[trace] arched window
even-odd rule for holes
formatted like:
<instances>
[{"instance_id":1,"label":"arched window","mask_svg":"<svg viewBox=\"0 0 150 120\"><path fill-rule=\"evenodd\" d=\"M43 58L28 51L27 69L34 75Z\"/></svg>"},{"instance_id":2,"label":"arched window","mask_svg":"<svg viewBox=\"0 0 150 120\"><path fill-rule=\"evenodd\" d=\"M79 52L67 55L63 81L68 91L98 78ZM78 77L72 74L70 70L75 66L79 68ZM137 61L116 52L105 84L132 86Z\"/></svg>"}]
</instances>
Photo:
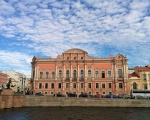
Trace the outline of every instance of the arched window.
<instances>
[{"instance_id":1,"label":"arched window","mask_svg":"<svg viewBox=\"0 0 150 120\"><path fill-rule=\"evenodd\" d=\"M85 71L81 70L80 75L81 79L85 78L84 77L84 72Z\"/></svg>"},{"instance_id":2,"label":"arched window","mask_svg":"<svg viewBox=\"0 0 150 120\"><path fill-rule=\"evenodd\" d=\"M43 76L43 72L40 72L40 78L41 80Z\"/></svg>"},{"instance_id":3,"label":"arched window","mask_svg":"<svg viewBox=\"0 0 150 120\"><path fill-rule=\"evenodd\" d=\"M53 70L52 74L52 78L53 80L55 76L55 72Z\"/></svg>"},{"instance_id":4,"label":"arched window","mask_svg":"<svg viewBox=\"0 0 150 120\"><path fill-rule=\"evenodd\" d=\"M49 73L50 72L46 72L46 79L48 79Z\"/></svg>"},{"instance_id":5,"label":"arched window","mask_svg":"<svg viewBox=\"0 0 150 120\"><path fill-rule=\"evenodd\" d=\"M95 78L98 78L99 74L98 71L95 71Z\"/></svg>"},{"instance_id":6,"label":"arched window","mask_svg":"<svg viewBox=\"0 0 150 120\"><path fill-rule=\"evenodd\" d=\"M67 70L66 73L66 79L69 79L69 70Z\"/></svg>"},{"instance_id":7,"label":"arched window","mask_svg":"<svg viewBox=\"0 0 150 120\"><path fill-rule=\"evenodd\" d=\"M91 70L88 70L88 78L91 78Z\"/></svg>"},{"instance_id":8,"label":"arched window","mask_svg":"<svg viewBox=\"0 0 150 120\"><path fill-rule=\"evenodd\" d=\"M76 80L77 79L76 70L74 70L73 73L73 79Z\"/></svg>"},{"instance_id":9,"label":"arched window","mask_svg":"<svg viewBox=\"0 0 150 120\"><path fill-rule=\"evenodd\" d=\"M134 82L133 85L133 89L137 89L137 83Z\"/></svg>"},{"instance_id":10,"label":"arched window","mask_svg":"<svg viewBox=\"0 0 150 120\"><path fill-rule=\"evenodd\" d=\"M122 78L122 69L118 69L118 77L121 78Z\"/></svg>"},{"instance_id":11,"label":"arched window","mask_svg":"<svg viewBox=\"0 0 150 120\"><path fill-rule=\"evenodd\" d=\"M62 72L63 71L59 70L59 78L62 78Z\"/></svg>"}]
</instances>

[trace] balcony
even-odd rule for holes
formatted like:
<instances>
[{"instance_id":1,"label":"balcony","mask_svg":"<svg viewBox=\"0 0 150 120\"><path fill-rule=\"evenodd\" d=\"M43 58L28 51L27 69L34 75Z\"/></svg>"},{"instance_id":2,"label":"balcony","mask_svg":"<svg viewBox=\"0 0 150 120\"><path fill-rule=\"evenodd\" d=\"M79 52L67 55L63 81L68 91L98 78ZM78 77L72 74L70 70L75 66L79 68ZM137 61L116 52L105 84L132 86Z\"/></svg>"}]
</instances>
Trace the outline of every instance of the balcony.
<instances>
[{"instance_id":1,"label":"balcony","mask_svg":"<svg viewBox=\"0 0 150 120\"><path fill-rule=\"evenodd\" d=\"M84 77L80 77L80 80L84 80Z\"/></svg>"},{"instance_id":2,"label":"balcony","mask_svg":"<svg viewBox=\"0 0 150 120\"><path fill-rule=\"evenodd\" d=\"M77 77L75 77L71 80L77 80Z\"/></svg>"}]
</instances>

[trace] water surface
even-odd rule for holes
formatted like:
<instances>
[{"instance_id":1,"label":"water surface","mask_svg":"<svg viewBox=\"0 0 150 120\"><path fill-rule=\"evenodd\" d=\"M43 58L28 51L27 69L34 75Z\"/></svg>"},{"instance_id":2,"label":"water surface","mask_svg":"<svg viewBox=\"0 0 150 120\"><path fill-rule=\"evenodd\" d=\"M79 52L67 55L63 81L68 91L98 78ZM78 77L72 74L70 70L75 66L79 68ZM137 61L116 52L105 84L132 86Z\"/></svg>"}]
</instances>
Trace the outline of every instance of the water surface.
<instances>
[{"instance_id":1,"label":"water surface","mask_svg":"<svg viewBox=\"0 0 150 120\"><path fill-rule=\"evenodd\" d=\"M0 120L150 120L150 108L118 108L100 107L41 107L35 108L35 107L33 108L16 108L6 109L0 110Z\"/></svg>"}]
</instances>

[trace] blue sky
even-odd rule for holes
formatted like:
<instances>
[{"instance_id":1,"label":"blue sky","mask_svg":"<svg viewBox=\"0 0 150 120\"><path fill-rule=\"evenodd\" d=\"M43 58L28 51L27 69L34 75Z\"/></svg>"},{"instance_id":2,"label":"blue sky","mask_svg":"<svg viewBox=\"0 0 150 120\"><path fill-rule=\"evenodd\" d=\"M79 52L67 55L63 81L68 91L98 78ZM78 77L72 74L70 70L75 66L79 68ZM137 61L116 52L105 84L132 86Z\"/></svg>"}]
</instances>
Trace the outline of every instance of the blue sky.
<instances>
[{"instance_id":1,"label":"blue sky","mask_svg":"<svg viewBox=\"0 0 150 120\"><path fill-rule=\"evenodd\" d=\"M33 57L33 56L48 57L55 57L58 55L71 48L79 48L87 51L90 56L97 57L109 57L111 53L114 56L119 53L126 55L128 59L128 63L129 67L137 66L138 65L142 66L150 64L150 0L0 0L0 70L8 70L12 69L19 72L23 73L30 77L31 69L31 65L30 63Z\"/></svg>"}]
</instances>

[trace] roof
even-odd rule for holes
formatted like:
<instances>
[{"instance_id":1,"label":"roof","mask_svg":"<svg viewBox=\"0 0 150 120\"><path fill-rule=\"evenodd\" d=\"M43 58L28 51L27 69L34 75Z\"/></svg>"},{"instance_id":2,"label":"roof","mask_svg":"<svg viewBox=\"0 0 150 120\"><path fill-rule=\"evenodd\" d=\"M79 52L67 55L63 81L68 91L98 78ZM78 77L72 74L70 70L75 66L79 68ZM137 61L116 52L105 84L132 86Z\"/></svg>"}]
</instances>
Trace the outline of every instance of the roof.
<instances>
[{"instance_id":1,"label":"roof","mask_svg":"<svg viewBox=\"0 0 150 120\"><path fill-rule=\"evenodd\" d=\"M150 71L150 67L146 66L142 67L141 65L140 67L138 66L134 68L137 69L139 71Z\"/></svg>"},{"instance_id":2,"label":"roof","mask_svg":"<svg viewBox=\"0 0 150 120\"><path fill-rule=\"evenodd\" d=\"M138 77L139 79L139 76L134 72L130 74L128 74L129 79L130 78L133 77Z\"/></svg>"},{"instance_id":3,"label":"roof","mask_svg":"<svg viewBox=\"0 0 150 120\"><path fill-rule=\"evenodd\" d=\"M64 52L63 54L68 53L86 53L87 55L87 52L81 49L75 48L71 48L73 49L70 49Z\"/></svg>"}]
</instances>

